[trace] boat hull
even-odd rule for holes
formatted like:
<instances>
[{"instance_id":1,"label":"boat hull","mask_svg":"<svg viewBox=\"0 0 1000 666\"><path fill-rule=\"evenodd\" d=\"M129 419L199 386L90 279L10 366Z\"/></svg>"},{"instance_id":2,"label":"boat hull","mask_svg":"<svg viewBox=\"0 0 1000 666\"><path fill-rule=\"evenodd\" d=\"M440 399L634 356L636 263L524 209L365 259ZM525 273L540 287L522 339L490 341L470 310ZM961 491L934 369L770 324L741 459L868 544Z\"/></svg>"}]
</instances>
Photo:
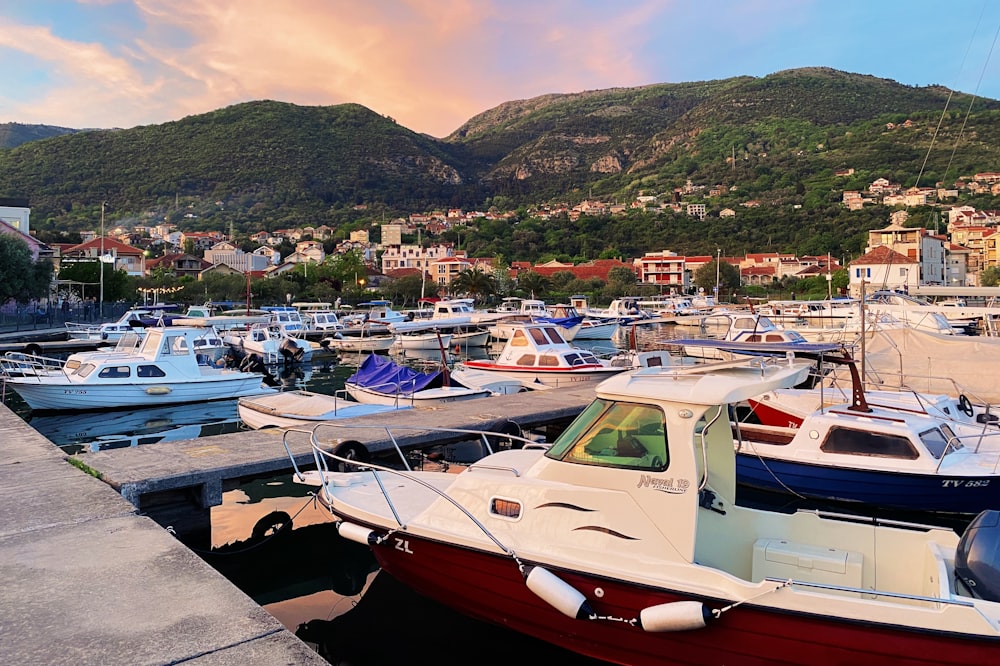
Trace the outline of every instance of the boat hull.
<instances>
[{"instance_id":1,"label":"boat hull","mask_svg":"<svg viewBox=\"0 0 1000 666\"><path fill-rule=\"evenodd\" d=\"M469 369L492 373L499 376L520 381L523 385L540 384L554 388L578 385L583 383L600 381L626 369L617 367L594 367L587 369L571 368L542 371L534 368L526 369L520 369L516 366L503 366L486 361L469 360L463 364Z\"/></svg>"},{"instance_id":2,"label":"boat hull","mask_svg":"<svg viewBox=\"0 0 1000 666\"><path fill-rule=\"evenodd\" d=\"M742 485L766 491L795 495L817 500L860 503L884 508L962 514L971 514L1000 505L1000 488L995 475L971 476L950 476L946 474L925 474L882 471L867 469L833 468L826 466L784 461L747 452L738 452L736 456L737 482Z\"/></svg>"},{"instance_id":3,"label":"boat hull","mask_svg":"<svg viewBox=\"0 0 1000 666\"><path fill-rule=\"evenodd\" d=\"M67 382L41 381L31 378L24 381L9 378L7 382L33 410L83 410L134 407L153 407L162 405L231 399L272 392L276 390L262 385L262 377L243 377L233 379L188 381L190 382L108 383L87 385Z\"/></svg>"},{"instance_id":4,"label":"boat hull","mask_svg":"<svg viewBox=\"0 0 1000 666\"><path fill-rule=\"evenodd\" d=\"M349 395L357 402L372 405L411 406L430 406L486 397L492 395L490 391L482 389L474 389L458 386L425 389L414 393L386 393L348 382L344 385Z\"/></svg>"},{"instance_id":5,"label":"boat hull","mask_svg":"<svg viewBox=\"0 0 1000 666\"><path fill-rule=\"evenodd\" d=\"M672 663L699 664L797 664L864 663L895 664L926 663L983 665L1000 647L999 640L973 638L949 633L907 630L887 625L843 620L815 614L773 611L745 603L698 630L652 633L626 621L650 606L679 601L699 601L714 609L726 606L727 602L565 571L552 571L561 579L586 596L597 615L612 619L590 621L574 619L562 614L528 589L515 562L509 557L452 546L399 533L373 550L382 569L419 593L477 619L494 623L591 657L614 663L635 665Z\"/></svg>"}]
</instances>

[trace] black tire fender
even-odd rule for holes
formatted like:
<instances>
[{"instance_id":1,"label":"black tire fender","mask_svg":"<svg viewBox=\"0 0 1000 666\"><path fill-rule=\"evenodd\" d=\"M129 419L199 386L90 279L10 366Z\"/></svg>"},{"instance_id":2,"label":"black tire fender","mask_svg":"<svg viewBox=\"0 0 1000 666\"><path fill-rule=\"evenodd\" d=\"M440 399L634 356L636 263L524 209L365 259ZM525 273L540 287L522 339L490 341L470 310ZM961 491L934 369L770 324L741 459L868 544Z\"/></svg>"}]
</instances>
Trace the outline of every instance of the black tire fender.
<instances>
[{"instance_id":1,"label":"black tire fender","mask_svg":"<svg viewBox=\"0 0 1000 666\"><path fill-rule=\"evenodd\" d=\"M356 461L359 463L366 463L371 461L371 455L368 449L362 443L352 440L339 443L332 449L331 453L335 456L346 459ZM346 463L340 460L331 460L331 470L340 472L354 471L357 466L350 463Z\"/></svg>"}]
</instances>

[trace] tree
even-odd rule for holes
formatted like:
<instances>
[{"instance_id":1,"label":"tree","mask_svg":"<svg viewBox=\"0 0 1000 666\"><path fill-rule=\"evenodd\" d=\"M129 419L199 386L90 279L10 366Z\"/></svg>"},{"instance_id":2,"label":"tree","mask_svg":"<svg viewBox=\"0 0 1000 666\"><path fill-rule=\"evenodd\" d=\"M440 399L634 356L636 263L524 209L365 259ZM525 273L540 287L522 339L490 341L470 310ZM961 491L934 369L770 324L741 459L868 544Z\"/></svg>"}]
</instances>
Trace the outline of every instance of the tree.
<instances>
[{"instance_id":1,"label":"tree","mask_svg":"<svg viewBox=\"0 0 1000 666\"><path fill-rule=\"evenodd\" d=\"M527 271L520 274L517 279L518 288L533 298L541 298L547 292L549 285L549 281L547 277L534 271Z\"/></svg>"},{"instance_id":2,"label":"tree","mask_svg":"<svg viewBox=\"0 0 1000 666\"><path fill-rule=\"evenodd\" d=\"M720 294L740 289L741 283L739 269L727 262L720 262L713 260L696 271L694 278L695 285L708 293L712 293L716 286L718 275L718 283Z\"/></svg>"},{"instance_id":3,"label":"tree","mask_svg":"<svg viewBox=\"0 0 1000 666\"><path fill-rule=\"evenodd\" d=\"M1000 268L994 266L986 268L981 272L980 278L980 282L982 286L992 287L1000 285Z\"/></svg>"},{"instance_id":4,"label":"tree","mask_svg":"<svg viewBox=\"0 0 1000 666\"><path fill-rule=\"evenodd\" d=\"M468 269L460 272L451 282L449 286L451 293L468 295L473 298L487 297L496 293L497 287L492 275L479 270L472 269Z\"/></svg>"},{"instance_id":5,"label":"tree","mask_svg":"<svg viewBox=\"0 0 1000 666\"><path fill-rule=\"evenodd\" d=\"M0 302L4 303L12 298L22 300L38 295L34 282L34 271L31 250L25 241L11 234L0 233Z\"/></svg>"},{"instance_id":6,"label":"tree","mask_svg":"<svg viewBox=\"0 0 1000 666\"><path fill-rule=\"evenodd\" d=\"M90 261L79 261L62 264L59 275L61 280L71 280L85 285L81 290L81 296L96 297L100 295L101 271L103 267L103 295L105 301L130 300L135 299L135 290L133 282L129 277L126 271L114 269L111 264L92 260Z\"/></svg>"}]
</instances>

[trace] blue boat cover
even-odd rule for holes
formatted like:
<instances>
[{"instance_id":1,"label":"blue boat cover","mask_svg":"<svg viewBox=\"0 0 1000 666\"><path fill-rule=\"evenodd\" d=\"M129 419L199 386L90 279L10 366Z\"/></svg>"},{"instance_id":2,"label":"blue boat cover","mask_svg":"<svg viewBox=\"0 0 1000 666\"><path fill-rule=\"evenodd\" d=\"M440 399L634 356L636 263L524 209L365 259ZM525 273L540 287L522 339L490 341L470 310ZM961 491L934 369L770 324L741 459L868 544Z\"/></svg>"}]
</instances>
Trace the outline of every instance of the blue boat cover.
<instances>
[{"instance_id":1,"label":"blue boat cover","mask_svg":"<svg viewBox=\"0 0 1000 666\"><path fill-rule=\"evenodd\" d=\"M565 328L571 328L582 322L584 318L583 316L574 316L572 317L536 317L532 320L537 323L547 323L556 325Z\"/></svg>"},{"instance_id":2,"label":"blue boat cover","mask_svg":"<svg viewBox=\"0 0 1000 666\"><path fill-rule=\"evenodd\" d=\"M396 395L407 395L428 388L440 386L440 379L441 371L426 373L417 371L409 367L397 364L388 358L377 354L370 354L362 363L356 372L345 381L375 391Z\"/></svg>"}]
</instances>

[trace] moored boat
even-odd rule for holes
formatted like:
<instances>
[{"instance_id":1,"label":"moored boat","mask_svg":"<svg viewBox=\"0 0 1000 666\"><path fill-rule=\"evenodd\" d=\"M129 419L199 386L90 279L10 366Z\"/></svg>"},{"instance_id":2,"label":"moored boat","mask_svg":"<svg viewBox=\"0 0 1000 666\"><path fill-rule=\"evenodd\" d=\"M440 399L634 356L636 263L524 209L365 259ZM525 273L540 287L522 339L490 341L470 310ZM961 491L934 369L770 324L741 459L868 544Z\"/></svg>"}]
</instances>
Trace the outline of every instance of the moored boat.
<instances>
[{"instance_id":1,"label":"moored boat","mask_svg":"<svg viewBox=\"0 0 1000 666\"><path fill-rule=\"evenodd\" d=\"M345 390L357 402L370 404L393 405L429 406L464 400L488 397L494 394L483 388L471 388L449 382L446 369L429 372L421 372L407 366L398 364L383 356L371 354L362 362L357 371L345 381Z\"/></svg>"},{"instance_id":2,"label":"moored boat","mask_svg":"<svg viewBox=\"0 0 1000 666\"><path fill-rule=\"evenodd\" d=\"M697 663L894 663L981 664L1000 648L999 512L983 512L960 537L951 529L817 512L780 513L736 504L735 455L728 408L757 393L798 384L810 370L807 364L759 359L713 366L648 368L610 378L598 386L596 399L552 444L492 453L459 474L401 471L366 463L346 472L297 472L298 479L320 486L319 496L333 512L341 536L370 546L383 570L422 594L468 614L599 659L624 664ZM345 461L327 456L316 441L313 448L319 460Z\"/></svg>"},{"instance_id":3,"label":"moored boat","mask_svg":"<svg viewBox=\"0 0 1000 666\"><path fill-rule=\"evenodd\" d=\"M467 369L488 372L527 383L539 383L554 387L577 385L581 382L598 381L627 368L599 360L590 350L573 346L564 339L556 326L548 324L518 323L509 323L511 335L497 359L470 359L458 365Z\"/></svg>"},{"instance_id":4,"label":"moored boat","mask_svg":"<svg viewBox=\"0 0 1000 666\"><path fill-rule=\"evenodd\" d=\"M280 391L273 394L240 398L237 407L239 417L244 424L253 429L307 427L313 427L320 423L352 417L363 416L401 409L406 409L410 405L388 406L360 403L334 395L322 394L303 390Z\"/></svg>"},{"instance_id":5,"label":"moored boat","mask_svg":"<svg viewBox=\"0 0 1000 666\"><path fill-rule=\"evenodd\" d=\"M0 367L5 383L15 390L33 410L78 410L151 406L236 398L275 391L265 384L262 374L217 366L197 352L196 341L206 333L201 327L163 327L149 328L132 349L120 343L114 350L73 353L56 368L42 358L24 354L0 358ZM34 364L38 372L24 373L25 364Z\"/></svg>"}]
</instances>

